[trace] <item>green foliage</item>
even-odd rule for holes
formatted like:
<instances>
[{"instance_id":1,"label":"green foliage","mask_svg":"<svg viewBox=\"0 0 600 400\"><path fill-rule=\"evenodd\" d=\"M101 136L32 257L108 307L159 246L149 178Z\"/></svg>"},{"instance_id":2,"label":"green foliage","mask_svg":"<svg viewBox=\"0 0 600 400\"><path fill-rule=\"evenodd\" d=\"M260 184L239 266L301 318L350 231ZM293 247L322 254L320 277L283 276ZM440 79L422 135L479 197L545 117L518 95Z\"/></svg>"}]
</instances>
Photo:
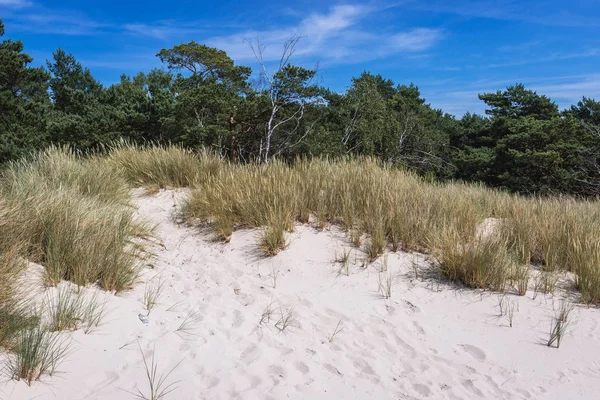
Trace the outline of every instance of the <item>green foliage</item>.
<instances>
[{"instance_id":1,"label":"green foliage","mask_svg":"<svg viewBox=\"0 0 600 400\"><path fill-rule=\"evenodd\" d=\"M33 68L28 66L33 60L29 55L23 52L24 47L22 42L9 39L0 42L0 164L23 155L35 149L42 147L45 143L44 127L45 121L50 105L46 93L48 85L48 75L42 68ZM0 18L0 36L4 35L4 27Z\"/></svg>"},{"instance_id":2,"label":"green foliage","mask_svg":"<svg viewBox=\"0 0 600 400\"><path fill-rule=\"evenodd\" d=\"M264 44L247 42L261 65L260 78L253 80L250 67L237 65L224 51L191 41L160 50L157 56L170 71L157 69L131 76L122 76L120 82L105 89L92 75L91 71L62 49L57 49L44 68L30 68L32 58L24 52L22 41L8 39L0 42L0 165L52 144L66 145L80 151L103 151L122 139L134 144L176 144L188 149L207 148L236 162L268 162L274 157L291 161L300 156L372 156L402 169L410 169L432 181L453 180L473 181L525 194L553 195L562 193L591 197L600 195L600 102L586 97L561 113L553 101L519 83L493 93L483 93L478 96L487 106L485 117L468 113L458 119L431 107L414 84L400 84L366 71L354 78L346 93L335 93L316 84L317 71L292 64L291 57L300 38L295 36L285 43L280 63L273 69L262 61ZM0 19L0 37L5 33Z\"/></svg>"},{"instance_id":3,"label":"green foliage","mask_svg":"<svg viewBox=\"0 0 600 400\"><path fill-rule=\"evenodd\" d=\"M226 52L200 44L193 41L186 44L177 45L170 49L162 49L157 55L163 63L166 63L170 69L179 70L185 70L191 73L191 82L194 87L199 87L204 80L220 81L227 86L239 89L245 86L245 82L251 72L250 67L240 66L235 66L233 60L227 56Z\"/></svg>"}]
</instances>

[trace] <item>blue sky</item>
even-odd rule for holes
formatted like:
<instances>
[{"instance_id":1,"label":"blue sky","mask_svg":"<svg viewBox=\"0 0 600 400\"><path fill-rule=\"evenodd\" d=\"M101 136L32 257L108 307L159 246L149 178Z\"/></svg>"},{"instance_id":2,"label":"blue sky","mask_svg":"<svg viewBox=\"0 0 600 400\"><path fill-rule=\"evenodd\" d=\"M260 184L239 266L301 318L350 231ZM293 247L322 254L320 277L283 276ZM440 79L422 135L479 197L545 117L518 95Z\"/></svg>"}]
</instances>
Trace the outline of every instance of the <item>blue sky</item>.
<instances>
[{"instance_id":1,"label":"blue sky","mask_svg":"<svg viewBox=\"0 0 600 400\"><path fill-rule=\"evenodd\" d=\"M36 64L42 64L58 46L74 54L105 86L117 82L122 72L129 75L161 66L155 54L161 49L192 40L225 50L238 63L256 68L252 53L242 39L257 37L267 45L265 59L276 60L285 40L295 34L302 36L293 61L307 67L319 66L320 83L337 91L345 90L353 77L365 70L380 74L399 83L416 83L431 106L459 116L468 111L482 113L485 105L476 98L478 93L494 91L518 82L549 96L563 108L585 96L600 99L600 6L597 0L463 0L340 2L316 1L195 1L189 0L155 1L72 1L0 0L0 18L4 18L6 37L23 39L27 52L33 56Z\"/></svg>"}]
</instances>

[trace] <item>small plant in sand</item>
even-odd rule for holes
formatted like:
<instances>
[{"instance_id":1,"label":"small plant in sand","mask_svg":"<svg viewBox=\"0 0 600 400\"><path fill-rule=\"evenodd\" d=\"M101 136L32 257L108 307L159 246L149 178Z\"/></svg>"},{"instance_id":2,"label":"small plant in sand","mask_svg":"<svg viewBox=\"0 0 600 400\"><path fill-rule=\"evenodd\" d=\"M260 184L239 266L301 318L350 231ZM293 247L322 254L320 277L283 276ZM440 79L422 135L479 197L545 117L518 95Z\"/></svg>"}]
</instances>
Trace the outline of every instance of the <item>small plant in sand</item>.
<instances>
[{"instance_id":1,"label":"small plant in sand","mask_svg":"<svg viewBox=\"0 0 600 400\"><path fill-rule=\"evenodd\" d=\"M44 374L52 375L58 366L68 354L68 347L69 343L62 337L55 333L49 332L42 327L38 326L25 329L20 331L12 348L13 354L8 357L7 368L13 379L19 380L23 380L30 385Z\"/></svg>"},{"instance_id":2,"label":"small plant in sand","mask_svg":"<svg viewBox=\"0 0 600 400\"><path fill-rule=\"evenodd\" d=\"M573 304L566 300L562 300L560 306L558 310L555 314L552 319L551 326L548 339L546 345L549 347L556 346L554 347L559 348L562 340L566 333L571 321L571 313L573 310Z\"/></svg>"},{"instance_id":3,"label":"small plant in sand","mask_svg":"<svg viewBox=\"0 0 600 400\"><path fill-rule=\"evenodd\" d=\"M59 289L54 299L50 298L48 300L48 311L50 318L49 330L52 331L75 330L80 322L82 313L84 306L82 297L74 293L68 288Z\"/></svg>"},{"instance_id":4,"label":"small plant in sand","mask_svg":"<svg viewBox=\"0 0 600 400\"><path fill-rule=\"evenodd\" d=\"M151 310L155 308L162 293L164 287L164 283L161 279L156 283L148 282L146 285L143 298L143 303L148 315L150 314Z\"/></svg>"},{"instance_id":5,"label":"small plant in sand","mask_svg":"<svg viewBox=\"0 0 600 400\"><path fill-rule=\"evenodd\" d=\"M541 271L533 278L533 294L532 298L536 300L538 293L547 294L554 294L556 286L558 282L559 277L557 271Z\"/></svg>"},{"instance_id":6,"label":"small plant in sand","mask_svg":"<svg viewBox=\"0 0 600 400\"><path fill-rule=\"evenodd\" d=\"M271 285L274 290L277 286L277 282L280 271L279 268L275 267L276 268L273 268L271 272L268 276L268 277L271 281Z\"/></svg>"},{"instance_id":7,"label":"small plant in sand","mask_svg":"<svg viewBox=\"0 0 600 400\"><path fill-rule=\"evenodd\" d=\"M368 256L370 261L374 261L378 257L384 252L386 245L386 240L385 235L382 229L376 229L371 235L369 243L367 249Z\"/></svg>"},{"instance_id":8,"label":"small plant in sand","mask_svg":"<svg viewBox=\"0 0 600 400\"><path fill-rule=\"evenodd\" d=\"M340 333L342 332L343 328L341 325L342 320L341 317L329 338L329 343L333 342L334 338Z\"/></svg>"},{"instance_id":9,"label":"small plant in sand","mask_svg":"<svg viewBox=\"0 0 600 400\"><path fill-rule=\"evenodd\" d=\"M387 274L381 271L378 275L378 292L383 298L388 299L391 297L392 289L392 284L393 280L391 272Z\"/></svg>"},{"instance_id":10,"label":"small plant in sand","mask_svg":"<svg viewBox=\"0 0 600 400\"><path fill-rule=\"evenodd\" d=\"M350 230L350 241L354 247L359 248L360 248L362 241L362 232L357 228L353 228L351 229Z\"/></svg>"},{"instance_id":11,"label":"small plant in sand","mask_svg":"<svg viewBox=\"0 0 600 400\"><path fill-rule=\"evenodd\" d=\"M513 327L514 316L515 308L515 302L512 301L507 299L506 310L506 316L510 327Z\"/></svg>"},{"instance_id":12,"label":"small plant in sand","mask_svg":"<svg viewBox=\"0 0 600 400\"><path fill-rule=\"evenodd\" d=\"M517 292L520 296L524 296L528 290L529 280L529 268L527 265L519 264L515 264L512 280L516 283L516 288Z\"/></svg>"},{"instance_id":13,"label":"small plant in sand","mask_svg":"<svg viewBox=\"0 0 600 400\"><path fill-rule=\"evenodd\" d=\"M75 330L83 326L85 334L87 334L100 325L105 313L105 303L99 301L97 293L87 298L83 293L77 294L67 287L62 287L53 298L49 296L46 302L49 318L49 324L48 329L53 332L67 330Z\"/></svg>"},{"instance_id":14,"label":"small plant in sand","mask_svg":"<svg viewBox=\"0 0 600 400\"><path fill-rule=\"evenodd\" d=\"M342 275L343 274L347 276L351 275L350 274L350 267L349 269L351 251L349 249L345 249L338 255L336 255L336 260L335 258L336 263L339 263L338 275Z\"/></svg>"},{"instance_id":15,"label":"small plant in sand","mask_svg":"<svg viewBox=\"0 0 600 400\"><path fill-rule=\"evenodd\" d=\"M270 256L274 256L287 247L287 243L285 239L285 231L283 226L278 224L269 225L264 229L262 239L262 247L265 255Z\"/></svg>"},{"instance_id":16,"label":"small plant in sand","mask_svg":"<svg viewBox=\"0 0 600 400\"><path fill-rule=\"evenodd\" d=\"M501 317L505 315L506 309L506 301L507 301L506 297L506 293L502 293L497 296L497 307L499 311L499 316Z\"/></svg>"},{"instance_id":17,"label":"small plant in sand","mask_svg":"<svg viewBox=\"0 0 600 400\"><path fill-rule=\"evenodd\" d=\"M174 332L178 334L194 335L196 331L197 326L195 325L203 318L198 312L193 309L191 309L186 315L178 327Z\"/></svg>"},{"instance_id":18,"label":"small plant in sand","mask_svg":"<svg viewBox=\"0 0 600 400\"><path fill-rule=\"evenodd\" d=\"M416 280L418 280L419 276L419 272L420 266L418 262L413 259L412 261L411 259L411 265L413 272L415 281Z\"/></svg>"},{"instance_id":19,"label":"small plant in sand","mask_svg":"<svg viewBox=\"0 0 600 400\"><path fill-rule=\"evenodd\" d=\"M154 350L150 360L148 360L138 342L139 349L142 356L148 383L148 391L145 395L138 388L136 396L142 400L160 400L172 392L177 389L177 385L179 381L167 383L169 377L181 363L181 361L169 370L164 372L159 375L158 372L158 363L155 358L156 351Z\"/></svg>"},{"instance_id":20,"label":"small plant in sand","mask_svg":"<svg viewBox=\"0 0 600 400\"><path fill-rule=\"evenodd\" d=\"M272 317L275 311L273 308L273 302L272 302L267 305L267 306L261 315L261 318L259 322L259 325L267 324L271 322Z\"/></svg>"},{"instance_id":21,"label":"small plant in sand","mask_svg":"<svg viewBox=\"0 0 600 400\"><path fill-rule=\"evenodd\" d=\"M84 333L88 334L91 332L101 324L106 312L106 301L103 302L98 299L98 293L96 292L84 302L85 304L82 310L81 316L81 320L84 325Z\"/></svg>"},{"instance_id":22,"label":"small plant in sand","mask_svg":"<svg viewBox=\"0 0 600 400\"><path fill-rule=\"evenodd\" d=\"M387 254L385 254L380 264L380 272L387 272L388 270L388 258Z\"/></svg>"},{"instance_id":23,"label":"small plant in sand","mask_svg":"<svg viewBox=\"0 0 600 400\"><path fill-rule=\"evenodd\" d=\"M278 330L280 332L284 333L288 331L291 327L295 327L297 325L297 321L294 309L294 307L291 307L286 310L280 307L280 317L274 325Z\"/></svg>"}]
</instances>

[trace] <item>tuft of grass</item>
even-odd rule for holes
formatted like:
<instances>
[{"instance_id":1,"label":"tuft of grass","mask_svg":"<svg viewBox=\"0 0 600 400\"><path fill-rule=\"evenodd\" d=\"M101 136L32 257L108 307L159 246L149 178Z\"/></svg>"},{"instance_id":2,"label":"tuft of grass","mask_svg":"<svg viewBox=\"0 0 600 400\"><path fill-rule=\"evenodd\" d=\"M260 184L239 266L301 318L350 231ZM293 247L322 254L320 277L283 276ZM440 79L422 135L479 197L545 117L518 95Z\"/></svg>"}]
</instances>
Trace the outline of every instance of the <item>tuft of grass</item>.
<instances>
[{"instance_id":1,"label":"tuft of grass","mask_svg":"<svg viewBox=\"0 0 600 400\"><path fill-rule=\"evenodd\" d=\"M175 333L181 334L194 335L196 330L196 323L202 319L202 316L196 311L190 308L190 310L183 319L179 326L175 331Z\"/></svg>"},{"instance_id":2,"label":"tuft of grass","mask_svg":"<svg viewBox=\"0 0 600 400\"><path fill-rule=\"evenodd\" d=\"M157 284L148 281L145 287L143 299L143 303L148 315L156 306L164 288L164 282L160 278Z\"/></svg>"},{"instance_id":3,"label":"tuft of grass","mask_svg":"<svg viewBox=\"0 0 600 400\"><path fill-rule=\"evenodd\" d=\"M499 294L497 298L498 303L497 305L499 312L499 316L501 317L505 315L507 306L506 304L507 300L506 297L506 293L501 293L503 294Z\"/></svg>"},{"instance_id":4,"label":"tuft of grass","mask_svg":"<svg viewBox=\"0 0 600 400\"><path fill-rule=\"evenodd\" d=\"M294 307L291 307L286 310L280 307L280 316L274 325L276 329L280 332L285 333L291 328L296 326L298 321L297 321L294 309Z\"/></svg>"},{"instance_id":5,"label":"tuft of grass","mask_svg":"<svg viewBox=\"0 0 600 400\"><path fill-rule=\"evenodd\" d=\"M390 298L392 294L392 289L393 279L391 273L379 272L378 277L378 291L381 296L386 299Z\"/></svg>"},{"instance_id":6,"label":"tuft of grass","mask_svg":"<svg viewBox=\"0 0 600 400\"><path fill-rule=\"evenodd\" d=\"M571 262L576 273L575 282L575 287L579 290L581 297L581 301L587 304L600 304L600 237L596 240L589 240L585 241L580 239L573 239L573 251L571 255Z\"/></svg>"},{"instance_id":7,"label":"tuft of grass","mask_svg":"<svg viewBox=\"0 0 600 400\"><path fill-rule=\"evenodd\" d=\"M566 333L571 321L571 314L574 308L572 303L568 302L567 300L563 300L560 305L559 309L555 315L552 319L551 326L548 339L546 343L548 347L556 346L554 347L559 348L562 340Z\"/></svg>"},{"instance_id":8,"label":"tuft of grass","mask_svg":"<svg viewBox=\"0 0 600 400\"><path fill-rule=\"evenodd\" d=\"M54 332L68 330L76 330L80 323L85 305L83 301L83 297L74 293L67 287L62 287L53 298L49 294L47 301L47 307L50 321L48 327L49 331Z\"/></svg>"},{"instance_id":9,"label":"tuft of grass","mask_svg":"<svg viewBox=\"0 0 600 400\"><path fill-rule=\"evenodd\" d=\"M46 302L46 308L49 319L48 330L53 332L83 328L84 333L88 334L101 324L105 314L105 307L106 303L99 300L97 292L88 297L83 293L75 293L69 287L65 286L58 290L54 296L48 295Z\"/></svg>"},{"instance_id":10,"label":"tuft of grass","mask_svg":"<svg viewBox=\"0 0 600 400\"><path fill-rule=\"evenodd\" d=\"M361 231L353 227L350 231L350 241L354 247L359 248L361 248L360 247L362 243L362 235Z\"/></svg>"},{"instance_id":11,"label":"tuft of grass","mask_svg":"<svg viewBox=\"0 0 600 400\"><path fill-rule=\"evenodd\" d=\"M41 327L37 326L21 330L17 336L14 346L12 347L13 355L9 357L7 367L10 372L13 379L19 380L23 380L30 385L44 374L52 375L58 366L64 359L67 355L68 347L68 343L57 334L49 332Z\"/></svg>"},{"instance_id":12,"label":"tuft of grass","mask_svg":"<svg viewBox=\"0 0 600 400\"><path fill-rule=\"evenodd\" d=\"M515 307L516 306L514 302L510 300L507 300L506 309L506 316L510 327L514 327L513 326Z\"/></svg>"},{"instance_id":13,"label":"tuft of grass","mask_svg":"<svg viewBox=\"0 0 600 400\"><path fill-rule=\"evenodd\" d=\"M87 300L84 301L84 306L80 315L80 319L83 325L83 329L85 334L91 333L95 328L99 327L103 320L105 316L106 312L106 301L102 301L98 298L98 294L96 291L92 296L88 296Z\"/></svg>"},{"instance_id":14,"label":"tuft of grass","mask_svg":"<svg viewBox=\"0 0 600 400\"><path fill-rule=\"evenodd\" d=\"M529 285L530 276L529 275L529 265L520 265L515 263L512 275L510 278L516 285L516 290L518 295L522 296L526 295Z\"/></svg>"},{"instance_id":15,"label":"tuft of grass","mask_svg":"<svg viewBox=\"0 0 600 400\"><path fill-rule=\"evenodd\" d=\"M151 229L136 217L129 198L129 187L123 177L100 158L82 158L67 149L52 148L30 158L8 164L0 175L0 246L0 253L15 246L20 247L20 255L29 260L43 265L46 271L45 278L48 285L56 285L62 280L69 280L81 286L97 282L107 290L118 291L130 288L138 275L145 252L141 241L151 233Z\"/></svg>"},{"instance_id":16,"label":"tuft of grass","mask_svg":"<svg viewBox=\"0 0 600 400\"><path fill-rule=\"evenodd\" d=\"M476 241L462 246L457 231L450 231L445 236L441 236L437 251L438 258L442 272L452 281L459 281L469 287L504 291L511 272L514 268L514 260L507 248L505 242L500 239L496 240Z\"/></svg>"},{"instance_id":17,"label":"tuft of grass","mask_svg":"<svg viewBox=\"0 0 600 400\"><path fill-rule=\"evenodd\" d=\"M160 145L138 146L124 142L119 142L112 147L108 157L108 162L122 172L130 183L136 185L143 185L148 187L169 188L185 187L193 185L200 177L200 158L193 152L178 146L164 146ZM210 158L206 154L205 159Z\"/></svg>"},{"instance_id":18,"label":"tuft of grass","mask_svg":"<svg viewBox=\"0 0 600 400\"><path fill-rule=\"evenodd\" d=\"M181 361L169 370L164 372L159 375L158 370L158 363L155 357L156 352L154 348L152 355L149 361L138 342L138 346L143 359L148 385L148 390L147 394L142 393L138 388L137 395L138 398L144 400L160 400L177 389L177 385L179 381L168 383L167 382L170 376L181 363Z\"/></svg>"},{"instance_id":19,"label":"tuft of grass","mask_svg":"<svg viewBox=\"0 0 600 400\"><path fill-rule=\"evenodd\" d=\"M373 228L367 248L367 252L369 259L371 262L378 258L381 254L382 255L386 247L386 240L384 231L382 225L378 225Z\"/></svg>"},{"instance_id":20,"label":"tuft of grass","mask_svg":"<svg viewBox=\"0 0 600 400\"><path fill-rule=\"evenodd\" d=\"M264 254L268 256L274 256L287 247L287 243L285 239L285 235L284 226L275 223L267 226L263 232L262 239L262 245Z\"/></svg>"},{"instance_id":21,"label":"tuft of grass","mask_svg":"<svg viewBox=\"0 0 600 400\"><path fill-rule=\"evenodd\" d=\"M278 267L275 267L268 276L271 280L271 284L273 289L276 289L277 285L277 281L279 276L280 271Z\"/></svg>"},{"instance_id":22,"label":"tuft of grass","mask_svg":"<svg viewBox=\"0 0 600 400\"><path fill-rule=\"evenodd\" d=\"M338 275L345 274L343 275L349 276L350 274L350 260L351 250L347 249L344 249L341 253L340 255L336 255L336 257L335 262L340 264L339 267L338 271Z\"/></svg>"},{"instance_id":23,"label":"tuft of grass","mask_svg":"<svg viewBox=\"0 0 600 400\"><path fill-rule=\"evenodd\" d=\"M272 302L267 305L267 306L261 315L261 318L259 322L259 325L267 324L270 323L272 318L275 311L273 308L273 302Z\"/></svg>"},{"instance_id":24,"label":"tuft of grass","mask_svg":"<svg viewBox=\"0 0 600 400\"><path fill-rule=\"evenodd\" d=\"M20 247L13 247L4 252L0 252L0 348L11 348L16 337L20 331L36 326L39 321L39 317L32 313L30 301L22 296L19 292L19 277L25 269L26 265L24 261L19 257Z\"/></svg>"}]
</instances>

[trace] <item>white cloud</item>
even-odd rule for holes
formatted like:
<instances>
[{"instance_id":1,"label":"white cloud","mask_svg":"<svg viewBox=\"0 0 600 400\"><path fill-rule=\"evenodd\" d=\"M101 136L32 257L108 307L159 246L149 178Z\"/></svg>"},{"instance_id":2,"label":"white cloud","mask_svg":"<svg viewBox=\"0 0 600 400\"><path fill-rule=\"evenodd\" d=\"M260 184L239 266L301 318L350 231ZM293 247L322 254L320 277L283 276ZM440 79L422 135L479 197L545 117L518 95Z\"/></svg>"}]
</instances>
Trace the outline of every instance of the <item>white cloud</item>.
<instances>
[{"instance_id":1,"label":"white cloud","mask_svg":"<svg viewBox=\"0 0 600 400\"><path fill-rule=\"evenodd\" d=\"M253 59L253 54L244 42L245 39L259 39L266 47L263 57L265 61L276 61L280 56L283 42L294 35L302 37L296 48L296 56L315 59L328 63L354 63L387 57L400 53L413 53L427 50L436 44L443 36L441 30L428 28L415 28L400 32L390 32L362 24L366 18L376 19L377 9L356 5L333 6L327 13L313 13L301 19L297 25L281 28L262 30L249 30L231 35L208 38L205 42L209 45L224 50L235 60L248 61Z\"/></svg>"},{"instance_id":2,"label":"white cloud","mask_svg":"<svg viewBox=\"0 0 600 400\"><path fill-rule=\"evenodd\" d=\"M391 51L423 51L433 46L441 37L441 33L439 30L424 28L418 28L407 32L399 33L391 36L389 40L389 46Z\"/></svg>"},{"instance_id":3,"label":"white cloud","mask_svg":"<svg viewBox=\"0 0 600 400\"><path fill-rule=\"evenodd\" d=\"M281 55L283 43L294 36L300 36L301 40L296 47L295 56L314 59L328 63L354 63L377 59L400 53L413 53L425 51L435 45L442 37L442 33L439 29L421 28L413 28L401 32L384 30L371 23L367 28L363 23L366 18L376 20L378 12L383 10L361 5L339 5L331 7L326 13L312 13L302 16L296 11L285 12L299 20L295 25L266 29L244 29L240 27L229 27L237 32L232 35L197 38L208 31L200 22L158 22L154 24L131 23L123 26L124 30L133 34L146 36L161 40L188 40L195 36L195 40L226 51L231 58L239 62L252 62L255 56L244 41L258 39L266 46L263 57L266 62L278 60Z\"/></svg>"}]
</instances>

